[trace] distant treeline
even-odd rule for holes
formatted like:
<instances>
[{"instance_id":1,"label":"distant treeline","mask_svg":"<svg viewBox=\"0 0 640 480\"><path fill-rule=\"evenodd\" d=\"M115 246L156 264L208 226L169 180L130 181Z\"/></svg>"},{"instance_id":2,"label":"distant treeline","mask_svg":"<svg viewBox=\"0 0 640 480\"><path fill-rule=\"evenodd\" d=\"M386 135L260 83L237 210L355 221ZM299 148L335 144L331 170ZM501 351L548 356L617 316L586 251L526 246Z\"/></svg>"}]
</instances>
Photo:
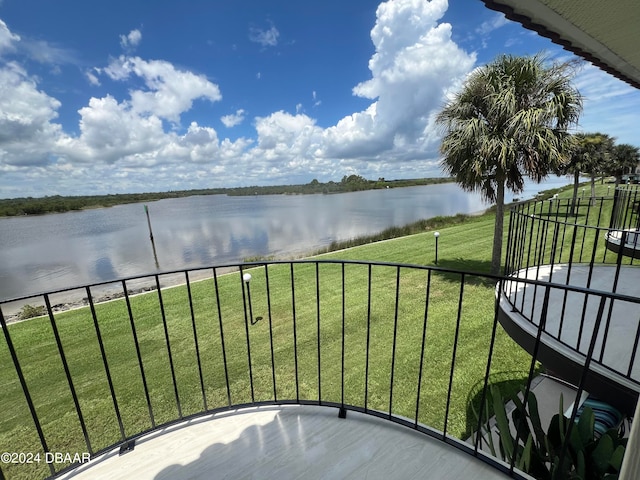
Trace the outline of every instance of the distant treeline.
<instances>
[{"instance_id":1,"label":"distant treeline","mask_svg":"<svg viewBox=\"0 0 640 480\"><path fill-rule=\"evenodd\" d=\"M206 195L225 194L231 196L290 194L331 194L365 190L403 187L451 182L451 178L432 178L397 180L386 180L382 178L375 180L369 180L357 175L344 176L340 182L332 182L322 183L315 179L308 184L272 186L252 186L246 187L202 189L175 191L132 194L121 194L86 196L48 196L36 198L32 197L7 199L0 199L0 216L36 215L94 208L109 207L120 204L145 202L158 200L166 198L175 198L199 195Z\"/></svg>"}]
</instances>

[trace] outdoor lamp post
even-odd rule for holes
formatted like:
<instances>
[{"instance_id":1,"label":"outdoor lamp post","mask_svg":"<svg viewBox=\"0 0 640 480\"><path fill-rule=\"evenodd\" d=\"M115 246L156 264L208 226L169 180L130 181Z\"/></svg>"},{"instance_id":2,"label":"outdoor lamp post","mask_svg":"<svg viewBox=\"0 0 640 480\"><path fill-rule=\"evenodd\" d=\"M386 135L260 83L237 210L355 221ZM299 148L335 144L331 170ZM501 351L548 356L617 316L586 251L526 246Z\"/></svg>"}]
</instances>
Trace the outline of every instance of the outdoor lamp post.
<instances>
[{"instance_id":1,"label":"outdoor lamp post","mask_svg":"<svg viewBox=\"0 0 640 480\"><path fill-rule=\"evenodd\" d=\"M252 276L248 273L244 273L242 278L244 283L246 286L248 303L249 305L249 319L252 325L255 323L253 318L252 307L250 289L250 283ZM246 313L246 306L245 308L245 315Z\"/></svg>"},{"instance_id":2,"label":"outdoor lamp post","mask_svg":"<svg viewBox=\"0 0 640 480\"><path fill-rule=\"evenodd\" d=\"M434 231L435 243L435 263L437 266L438 262L438 241L440 234L437 230L435 233Z\"/></svg>"}]
</instances>

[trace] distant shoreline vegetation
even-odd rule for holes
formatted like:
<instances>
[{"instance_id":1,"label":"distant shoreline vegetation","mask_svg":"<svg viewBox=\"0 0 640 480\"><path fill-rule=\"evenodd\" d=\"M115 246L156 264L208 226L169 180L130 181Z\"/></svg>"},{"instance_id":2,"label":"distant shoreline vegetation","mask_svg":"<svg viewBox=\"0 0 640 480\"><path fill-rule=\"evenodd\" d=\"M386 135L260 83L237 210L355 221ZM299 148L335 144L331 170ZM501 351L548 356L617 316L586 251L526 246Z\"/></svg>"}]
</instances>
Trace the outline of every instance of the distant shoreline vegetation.
<instances>
[{"instance_id":1,"label":"distant shoreline vegetation","mask_svg":"<svg viewBox=\"0 0 640 480\"><path fill-rule=\"evenodd\" d=\"M261 195L333 194L367 190L419 186L453 182L452 178L443 177L414 179L388 180L381 178L377 180L369 180L357 175L344 176L340 182L332 182L322 183L315 179L306 184L270 186L255 186L228 188L201 189L133 194L121 194L86 196L48 196L36 198L32 197L7 199L0 199L0 217L50 214L92 208L101 208L124 204L158 200L168 198L177 198L201 195L219 195L238 196Z\"/></svg>"}]
</instances>

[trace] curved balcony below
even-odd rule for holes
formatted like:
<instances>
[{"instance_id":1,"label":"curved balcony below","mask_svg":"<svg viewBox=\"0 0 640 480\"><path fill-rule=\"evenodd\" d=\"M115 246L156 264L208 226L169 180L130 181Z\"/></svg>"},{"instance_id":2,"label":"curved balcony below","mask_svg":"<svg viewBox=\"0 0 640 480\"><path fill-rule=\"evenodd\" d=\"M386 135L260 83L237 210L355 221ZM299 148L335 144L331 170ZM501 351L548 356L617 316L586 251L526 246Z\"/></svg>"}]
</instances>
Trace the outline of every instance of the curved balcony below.
<instances>
[{"instance_id":1,"label":"curved balcony below","mask_svg":"<svg viewBox=\"0 0 640 480\"><path fill-rule=\"evenodd\" d=\"M640 268L605 265L543 265L520 270L512 275L513 281L506 281L500 294L499 321L512 338L532 354L536 346L536 338L540 335L537 359L549 370L573 384L578 385L587 358L589 368L584 389L631 413L640 392L640 360L636 356L640 334L640 312L637 295L640 278ZM586 287L601 292L614 292L629 298L603 299L580 289ZM534 279L542 283L524 283L523 279ZM566 285L577 288L573 290L565 289Z\"/></svg>"},{"instance_id":2,"label":"curved balcony below","mask_svg":"<svg viewBox=\"0 0 640 480\"><path fill-rule=\"evenodd\" d=\"M214 473L217 478L346 478L421 478L430 479L453 478L494 479L505 478L504 473L448 444L427 437L409 428L358 412L350 411L345 419L339 418L338 409L329 407L286 405L244 408L201 417L151 434L137 440L134 449L119 456L117 448L60 477L78 480L99 478L122 479L210 479Z\"/></svg>"},{"instance_id":3,"label":"curved balcony below","mask_svg":"<svg viewBox=\"0 0 640 480\"><path fill-rule=\"evenodd\" d=\"M622 253L622 255L636 259L640 259L640 230L634 229L628 229L624 230L611 230L605 234L606 248L615 253Z\"/></svg>"}]
</instances>

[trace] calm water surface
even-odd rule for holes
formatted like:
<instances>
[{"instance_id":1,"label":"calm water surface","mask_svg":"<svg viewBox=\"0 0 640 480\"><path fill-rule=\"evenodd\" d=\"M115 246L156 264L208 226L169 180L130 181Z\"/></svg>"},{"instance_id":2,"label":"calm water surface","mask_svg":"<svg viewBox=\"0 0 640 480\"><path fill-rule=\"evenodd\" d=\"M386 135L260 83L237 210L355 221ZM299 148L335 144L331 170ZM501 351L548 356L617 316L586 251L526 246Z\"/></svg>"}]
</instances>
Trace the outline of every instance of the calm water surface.
<instances>
[{"instance_id":1,"label":"calm water surface","mask_svg":"<svg viewBox=\"0 0 640 480\"><path fill-rule=\"evenodd\" d=\"M131 204L99 209L31 217L0 218L0 300L73 286L162 271L224 264L259 255L289 256L309 252L327 245L336 240L343 240L378 232L390 226L399 226L433 216L477 212L487 207L477 194L463 192L455 183L328 195L230 197L222 195L167 199L148 203L157 256L157 266L152 249L143 204ZM569 183L565 178L554 179L542 185L530 185L521 197L527 198L544 189L557 187Z\"/></svg>"}]
</instances>

